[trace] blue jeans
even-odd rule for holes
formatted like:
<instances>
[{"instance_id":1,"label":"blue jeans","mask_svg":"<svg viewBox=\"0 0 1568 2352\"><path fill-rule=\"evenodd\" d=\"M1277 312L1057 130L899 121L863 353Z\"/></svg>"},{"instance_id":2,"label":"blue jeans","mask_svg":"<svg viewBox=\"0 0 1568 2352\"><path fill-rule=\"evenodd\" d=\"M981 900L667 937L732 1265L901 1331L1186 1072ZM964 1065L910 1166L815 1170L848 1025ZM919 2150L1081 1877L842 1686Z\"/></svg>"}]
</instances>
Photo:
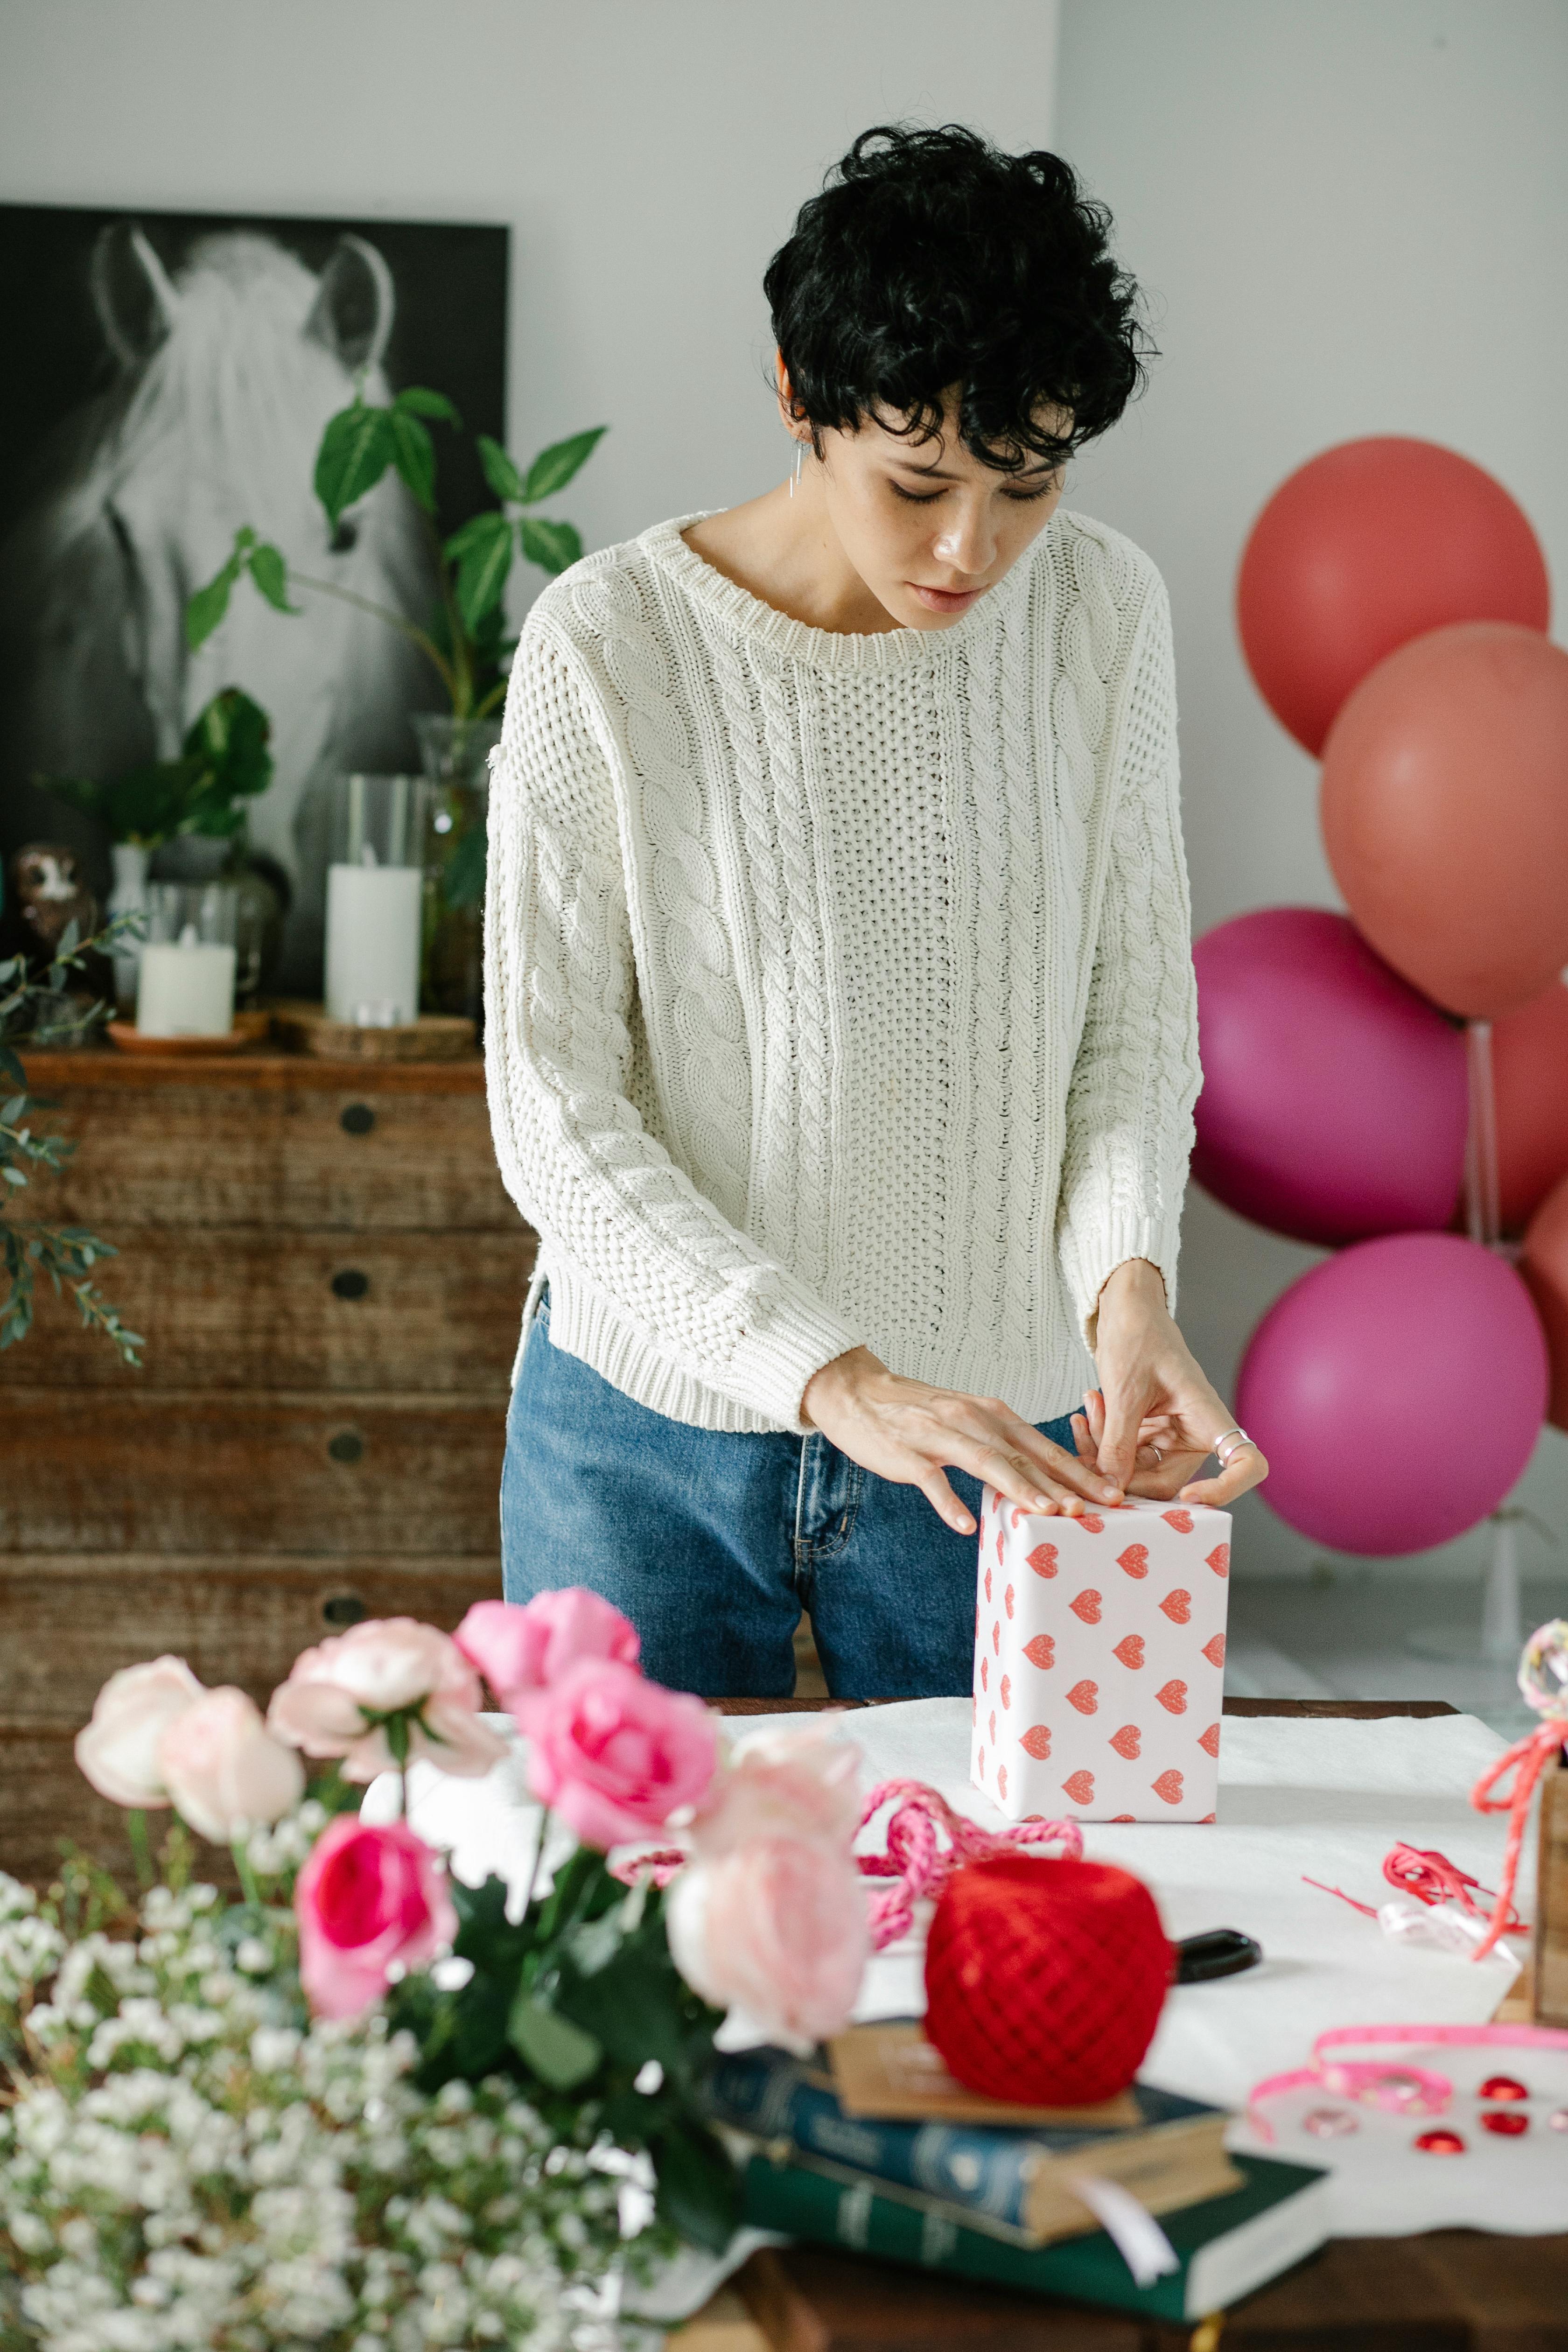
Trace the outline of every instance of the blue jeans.
<instances>
[{"instance_id":1,"label":"blue jeans","mask_svg":"<svg viewBox=\"0 0 1568 2352\"><path fill-rule=\"evenodd\" d=\"M510 1408L500 1507L504 1594L513 1601L574 1582L592 1587L637 1626L646 1672L664 1685L709 1696L788 1696L795 1686L793 1637L803 1605L810 1613L828 1688L837 1698L968 1695L972 1686L977 1538L950 1530L918 1487L889 1481L851 1462L821 1433L710 1432L677 1422L635 1402L579 1360L551 1346L547 1291L530 1328ZM955 1468L948 1473L953 1488L978 1518L980 1482ZM1066 1416L1040 1424L1041 1433L1073 1454L1070 1422Z\"/></svg>"}]
</instances>

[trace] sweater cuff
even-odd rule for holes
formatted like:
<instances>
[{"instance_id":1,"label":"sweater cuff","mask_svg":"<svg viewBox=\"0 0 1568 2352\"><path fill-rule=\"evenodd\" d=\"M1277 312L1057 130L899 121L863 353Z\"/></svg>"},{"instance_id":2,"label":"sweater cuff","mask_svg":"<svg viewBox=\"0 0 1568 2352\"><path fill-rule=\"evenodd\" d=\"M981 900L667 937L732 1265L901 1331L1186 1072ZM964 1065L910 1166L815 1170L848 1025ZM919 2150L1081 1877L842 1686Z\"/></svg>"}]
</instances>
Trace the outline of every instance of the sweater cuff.
<instances>
[{"instance_id":1,"label":"sweater cuff","mask_svg":"<svg viewBox=\"0 0 1568 2352\"><path fill-rule=\"evenodd\" d=\"M1179 1223L1168 1223L1128 1212L1115 1215L1084 1242L1068 1228L1062 1233L1060 1246L1062 1270L1077 1308L1083 1339L1092 1356L1097 1344L1099 1299L1105 1282L1120 1265L1139 1257L1152 1263L1163 1276L1168 1310L1175 1315Z\"/></svg>"},{"instance_id":2,"label":"sweater cuff","mask_svg":"<svg viewBox=\"0 0 1568 2352\"><path fill-rule=\"evenodd\" d=\"M805 1434L813 1425L801 1418L803 1391L817 1370L865 1341L862 1335L845 1324L809 1292L785 1276L760 1327L743 1331L719 1385L738 1402L760 1411L795 1433Z\"/></svg>"}]
</instances>

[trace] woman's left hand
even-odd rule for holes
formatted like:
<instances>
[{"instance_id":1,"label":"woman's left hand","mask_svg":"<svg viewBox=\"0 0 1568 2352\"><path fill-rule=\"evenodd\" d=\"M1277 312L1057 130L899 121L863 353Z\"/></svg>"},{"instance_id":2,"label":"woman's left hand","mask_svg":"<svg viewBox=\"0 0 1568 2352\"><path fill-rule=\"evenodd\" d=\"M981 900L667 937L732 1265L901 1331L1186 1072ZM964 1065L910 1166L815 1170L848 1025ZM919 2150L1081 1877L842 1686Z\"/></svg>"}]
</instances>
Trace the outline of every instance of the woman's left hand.
<instances>
[{"instance_id":1,"label":"woman's left hand","mask_svg":"<svg viewBox=\"0 0 1568 2352\"><path fill-rule=\"evenodd\" d=\"M1224 1508L1268 1475L1268 1463L1254 1443L1234 1449L1218 1475L1205 1478L1195 1475L1218 1439L1236 1427L1236 1421L1197 1364L1168 1310L1163 1276L1148 1260L1133 1259L1116 1268L1100 1293L1095 1354L1100 1389L1085 1396L1085 1413L1072 1417L1079 1453L1129 1494Z\"/></svg>"}]
</instances>

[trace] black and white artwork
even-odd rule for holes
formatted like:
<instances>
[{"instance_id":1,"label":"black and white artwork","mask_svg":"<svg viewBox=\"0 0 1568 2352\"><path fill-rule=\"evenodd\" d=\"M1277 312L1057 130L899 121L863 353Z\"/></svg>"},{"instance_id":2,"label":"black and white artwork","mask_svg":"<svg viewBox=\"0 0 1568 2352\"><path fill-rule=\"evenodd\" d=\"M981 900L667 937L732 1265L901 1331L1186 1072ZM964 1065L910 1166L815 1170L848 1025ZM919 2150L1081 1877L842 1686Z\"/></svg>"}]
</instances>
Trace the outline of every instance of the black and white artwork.
<instances>
[{"instance_id":1,"label":"black and white artwork","mask_svg":"<svg viewBox=\"0 0 1568 2352\"><path fill-rule=\"evenodd\" d=\"M0 378L0 854L40 834L71 842L98 880L107 874L102 840L30 782L37 772L109 777L144 760L174 756L195 712L222 687L238 685L270 714L277 774L250 815L253 844L297 873L296 822L306 790L334 769L407 770L417 766L409 712L440 706L439 688L417 650L394 629L338 597L302 595L303 618L281 616L253 593L236 593L226 622L195 656L184 648L184 600L221 566L242 522L281 547L291 569L424 622L434 593L426 528L403 485L391 473L332 532L311 488L321 427L362 383L373 402L413 383L444 391L462 414L461 437L436 426L442 533L491 500L472 452L476 430L504 440L508 231L500 226L183 215L0 205L0 305L11 357Z\"/></svg>"}]
</instances>

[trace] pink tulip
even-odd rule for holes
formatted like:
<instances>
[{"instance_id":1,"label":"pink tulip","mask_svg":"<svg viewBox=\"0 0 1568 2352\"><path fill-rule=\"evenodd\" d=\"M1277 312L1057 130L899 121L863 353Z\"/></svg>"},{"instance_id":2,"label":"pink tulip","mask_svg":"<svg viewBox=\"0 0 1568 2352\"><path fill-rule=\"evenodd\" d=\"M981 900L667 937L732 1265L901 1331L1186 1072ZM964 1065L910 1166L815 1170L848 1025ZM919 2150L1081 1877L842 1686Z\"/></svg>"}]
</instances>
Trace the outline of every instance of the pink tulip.
<instances>
[{"instance_id":1,"label":"pink tulip","mask_svg":"<svg viewBox=\"0 0 1568 2352\"><path fill-rule=\"evenodd\" d=\"M859 1827L862 1809L858 1785L859 1749L837 1737L833 1717L791 1729L753 1734L736 1743L721 1764L689 1833L692 1849L703 1860L714 1860L759 1836L775 1832L838 1847L847 1852Z\"/></svg>"},{"instance_id":2,"label":"pink tulip","mask_svg":"<svg viewBox=\"0 0 1568 2352\"><path fill-rule=\"evenodd\" d=\"M367 1621L300 1655L288 1678L273 1694L266 1724L275 1737L313 1757L341 1757L345 1780L364 1783L395 1763L384 1728L367 1725L367 1717L421 1707L423 1726L411 1724L408 1753L458 1777L480 1777L507 1753L507 1742L477 1719L481 1693L477 1676L449 1636L408 1618Z\"/></svg>"},{"instance_id":3,"label":"pink tulip","mask_svg":"<svg viewBox=\"0 0 1568 2352\"><path fill-rule=\"evenodd\" d=\"M383 1826L366 1825L352 1815L338 1815L320 1836L296 1883L294 1904L300 1933L300 1966L302 1987L316 2015L335 2019L357 2017L384 1993L394 1964L405 1970L420 1966L456 1936L457 1917L434 1853L402 1822Z\"/></svg>"},{"instance_id":4,"label":"pink tulip","mask_svg":"<svg viewBox=\"0 0 1568 2352\"><path fill-rule=\"evenodd\" d=\"M520 1704L554 1682L578 1658L607 1658L636 1666L641 1641L630 1622L595 1593L581 1586L542 1592L524 1605L492 1600L473 1603L453 1637L467 1661L483 1675L504 1707L521 1718L527 1709Z\"/></svg>"},{"instance_id":5,"label":"pink tulip","mask_svg":"<svg viewBox=\"0 0 1568 2352\"><path fill-rule=\"evenodd\" d=\"M713 1776L718 1742L714 1718L700 1699L663 1689L624 1663L602 1658L579 1658L541 1696L529 1723L531 1784L535 1794L565 1820L585 1844L601 1849L657 1832L676 1814L702 1801Z\"/></svg>"},{"instance_id":6,"label":"pink tulip","mask_svg":"<svg viewBox=\"0 0 1568 2352\"><path fill-rule=\"evenodd\" d=\"M848 2024L870 1948L863 1881L846 1846L788 1834L768 1833L736 1847L713 1861L697 1860L676 1879L666 1899L666 1924L672 1958L685 1980L706 2000L787 2047L804 2053Z\"/></svg>"},{"instance_id":7,"label":"pink tulip","mask_svg":"<svg viewBox=\"0 0 1568 2352\"><path fill-rule=\"evenodd\" d=\"M76 1737L76 1762L92 1786L110 1801L128 1808L163 1808L169 1804L159 1758L159 1744L167 1725L203 1696L203 1687L184 1661L168 1654L114 1673L103 1685L95 1702L90 1721Z\"/></svg>"},{"instance_id":8,"label":"pink tulip","mask_svg":"<svg viewBox=\"0 0 1568 2352\"><path fill-rule=\"evenodd\" d=\"M274 1822L301 1799L306 1778L298 1756L268 1733L258 1708L246 1693L230 1685L208 1691L166 1723L158 1745L158 1759L166 1792L184 1820L201 1835L217 1843L231 1843L246 1830Z\"/></svg>"}]
</instances>

